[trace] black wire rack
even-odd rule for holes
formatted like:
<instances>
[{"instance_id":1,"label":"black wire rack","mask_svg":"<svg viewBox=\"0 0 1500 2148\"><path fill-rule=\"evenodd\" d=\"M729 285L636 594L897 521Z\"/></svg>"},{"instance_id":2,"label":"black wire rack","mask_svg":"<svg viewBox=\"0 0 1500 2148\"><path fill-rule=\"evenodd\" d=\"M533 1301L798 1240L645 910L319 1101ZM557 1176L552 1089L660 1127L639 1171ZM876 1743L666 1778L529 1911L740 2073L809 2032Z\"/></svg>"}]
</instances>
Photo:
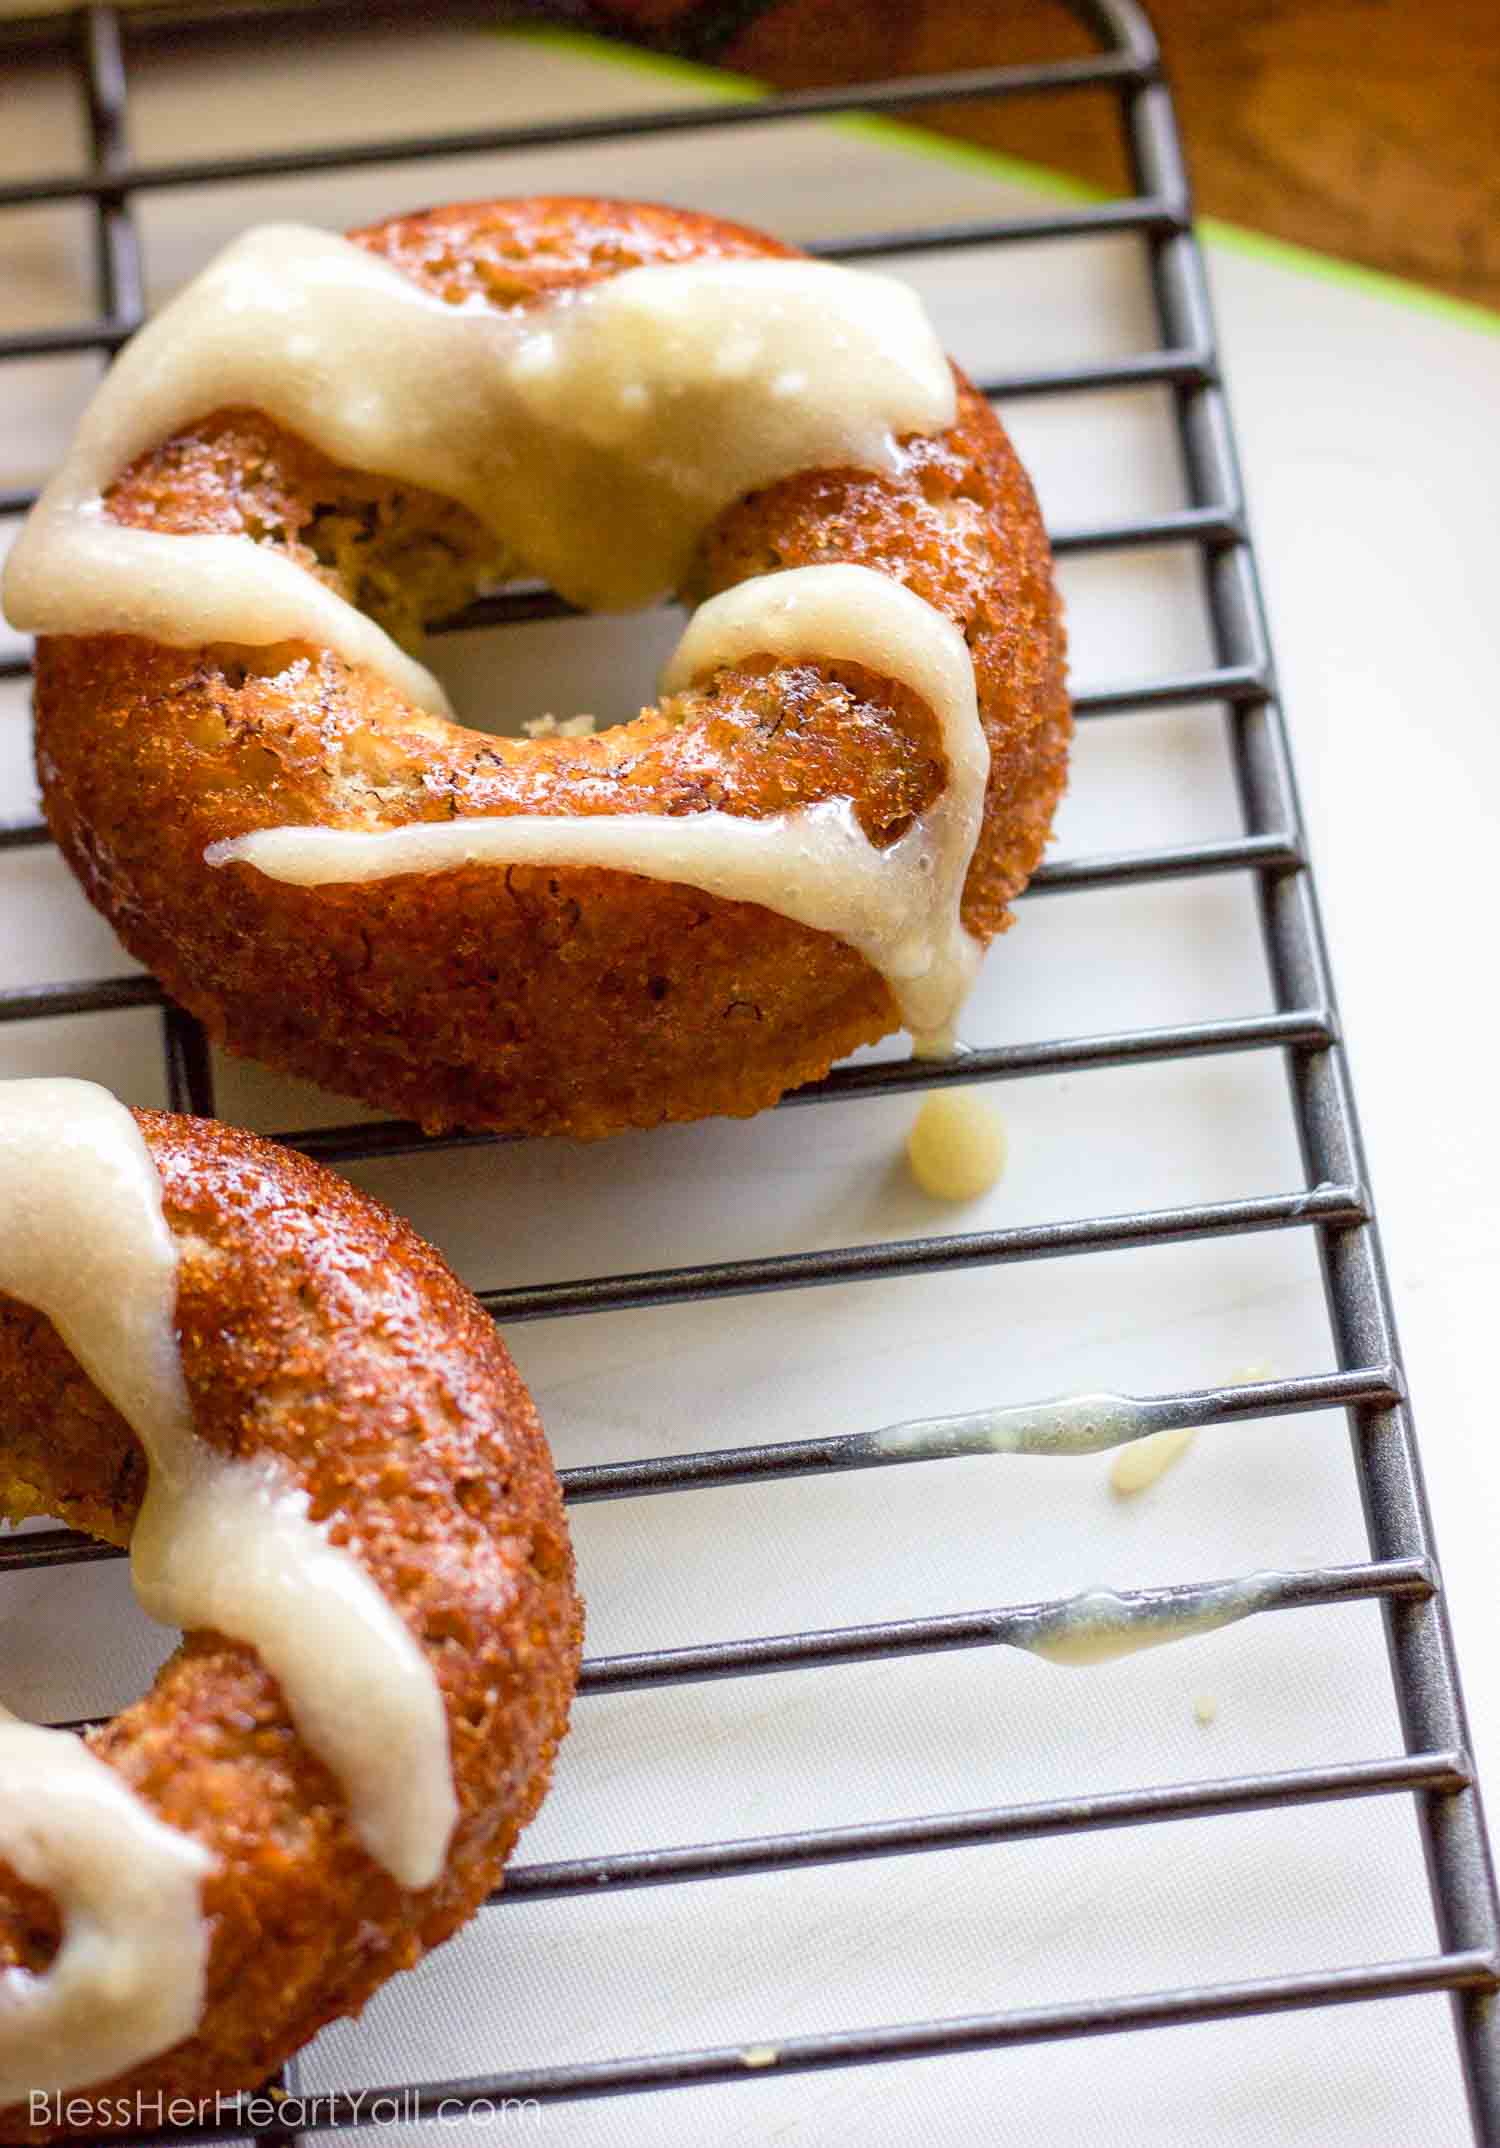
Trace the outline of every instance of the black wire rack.
<instances>
[{"instance_id":1,"label":"black wire rack","mask_svg":"<svg viewBox=\"0 0 1500 2148\"><path fill-rule=\"evenodd\" d=\"M1170 390L1189 505L1175 513L1053 532L1060 555L1182 543L1197 548L1214 643L1211 667L1079 695L1076 713L1088 720L1189 703L1223 705L1246 831L1235 839L1043 864L1033 895L1219 873L1249 874L1256 889L1276 1011L1236 1018L972 1050L956 1062L846 1066L784 1100L787 1105L1231 1052L1278 1051L1284 1059L1307 1184L1282 1195L490 1291L483 1302L506 1323L1266 1231L1316 1233L1339 1371L1165 1397L1187 1422L1208 1423L1344 1407L1368 1530L1367 1560L1288 1576L1278 1608L1380 1600L1406 1751L1393 1758L511 1868L506 1901L665 1885L1297 1804L1410 1794L1420 1817L1439 1951L1308 1973L777 2040L775 2064L786 2074L1437 1992L1450 1994L1476 2141L1500 2144L1500 1915L1380 1250L1267 635L1174 111L1149 22L1132 0L1069 0L1097 47L1081 58L562 121L183 162L136 163L129 148L125 39L264 36L269 19L309 11L268 0L254 7L145 7L122 19L107 5L0 24L0 53L67 55L86 103L89 168L0 184L0 207L73 201L92 205L98 311L88 322L0 336L0 361L117 350L145 312L136 196L227 181L804 118L1104 89L1115 97L1134 191L1126 198L901 233L871 232L816 250L838 260L1127 231L1144 241L1160 347L1138 356L987 379L986 392L1007 400L1157 384ZM580 1690L611 1692L996 1644L1033 1605L587 1660ZM753 2079L738 2045L392 2086L409 2117L507 2098L560 2102ZM624 1498L894 1463L856 1438L805 1440L574 1469L563 1477L569 1501ZM214 1115L212 1060L202 1031L146 975L0 990L0 1023L159 1005L171 1106ZM390 1122L286 1131L287 1144L330 1161L368 1159L486 1137L426 1141L412 1125ZM719 0L690 10L656 41L687 57L712 58L765 2ZM118 1556L72 1531L50 1529L0 1540L0 1572ZM449 626L488 624L566 611L547 591L519 590L484 600ZM311 13L321 36L398 24L400 6L326 0ZM583 5L501 10L449 4L421 8L422 22L540 15L611 34ZM318 2096L318 2134L356 2128L371 2106L339 2092ZM247 2120L149 2139L295 2139ZM44 824L0 825L0 849L47 843ZM0 515L24 512L31 495L0 488ZM5 658L0 677L24 676L25 658Z\"/></svg>"}]
</instances>

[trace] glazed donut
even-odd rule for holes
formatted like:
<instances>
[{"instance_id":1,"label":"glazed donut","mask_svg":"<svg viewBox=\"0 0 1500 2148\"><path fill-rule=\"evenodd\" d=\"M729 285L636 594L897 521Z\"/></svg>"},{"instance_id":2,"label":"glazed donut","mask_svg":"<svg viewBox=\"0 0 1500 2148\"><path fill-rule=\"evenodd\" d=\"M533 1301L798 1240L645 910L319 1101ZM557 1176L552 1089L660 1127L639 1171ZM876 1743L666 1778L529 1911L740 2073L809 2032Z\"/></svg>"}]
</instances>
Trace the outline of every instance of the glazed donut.
<instances>
[{"instance_id":1,"label":"glazed donut","mask_svg":"<svg viewBox=\"0 0 1500 2148\"><path fill-rule=\"evenodd\" d=\"M25 1081L0 1088L0 1504L12 1520L43 1512L131 1549L133 1580L147 1610L186 1632L148 1694L89 1737L0 1721L0 2133L30 2139L31 2096L86 2090L95 2129L136 2092L195 2097L255 2087L326 2021L358 2011L378 1986L454 1931L483 1901L546 1786L575 1681L581 1625L560 1493L531 1401L489 1320L436 1254L396 1218L323 1169L225 1126L125 1107L88 1082Z\"/></svg>"},{"instance_id":2,"label":"glazed donut","mask_svg":"<svg viewBox=\"0 0 1500 2148\"><path fill-rule=\"evenodd\" d=\"M898 1025L940 1049L983 951L1039 859L1065 776L1070 720L1050 555L1029 482L989 405L946 360L911 292L889 279L814 262L755 232L685 211L581 198L454 206L394 219L345 240L289 227L246 235L123 352L11 556L4 593L12 622L37 630L37 756L46 813L65 856L129 949L226 1045L424 1124L589 1135L713 1113L748 1114ZM523 569L580 604L619 609L672 591L697 609L652 709L595 737L544 720L529 739L462 729L410 651L426 628Z\"/></svg>"}]
</instances>

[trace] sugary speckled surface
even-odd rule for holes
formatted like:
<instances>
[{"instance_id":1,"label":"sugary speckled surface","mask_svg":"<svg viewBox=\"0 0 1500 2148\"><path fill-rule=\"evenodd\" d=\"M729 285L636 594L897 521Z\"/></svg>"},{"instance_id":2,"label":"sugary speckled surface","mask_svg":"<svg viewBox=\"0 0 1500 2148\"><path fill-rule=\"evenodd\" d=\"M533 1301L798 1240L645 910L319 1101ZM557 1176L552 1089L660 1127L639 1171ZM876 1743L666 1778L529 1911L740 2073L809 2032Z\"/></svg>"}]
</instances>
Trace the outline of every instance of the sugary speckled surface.
<instances>
[{"instance_id":1,"label":"sugary speckled surface","mask_svg":"<svg viewBox=\"0 0 1500 2148\"><path fill-rule=\"evenodd\" d=\"M441 1880L423 1893L404 1892L358 1844L339 1788L294 1731L277 1686L248 1649L210 1633L191 1634L149 1691L92 1740L161 1819L188 1832L220 1860L203 1893L213 1930L205 2016L194 2040L134 2071L122 2089L199 2095L257 2084L328 2019L360 2009L376 1987L460 1926L494 1886L517 1833L539 1804L566 1719L579 1643L579 1613L558 1487L531 1399L490 1322L436 1254L395 1217L330 1173L246 1134L204 1121L140 1114L180 1253L178 1311L184 1371L199 1436L225 1453L274 1456L311 1495L310 1516L352 1547L426 1651L445 1701L460 1818ZM38 1313L0 1298L0 1504L12 1518L45 1511L115 1542L125 1542L145 1483L141 1450ZM56 1934L49 1905L0 1869L0 1965L43 1966ZM4 2139L26 2137L15 2112L0 2115Z\"/></svg>"}]
</instances>

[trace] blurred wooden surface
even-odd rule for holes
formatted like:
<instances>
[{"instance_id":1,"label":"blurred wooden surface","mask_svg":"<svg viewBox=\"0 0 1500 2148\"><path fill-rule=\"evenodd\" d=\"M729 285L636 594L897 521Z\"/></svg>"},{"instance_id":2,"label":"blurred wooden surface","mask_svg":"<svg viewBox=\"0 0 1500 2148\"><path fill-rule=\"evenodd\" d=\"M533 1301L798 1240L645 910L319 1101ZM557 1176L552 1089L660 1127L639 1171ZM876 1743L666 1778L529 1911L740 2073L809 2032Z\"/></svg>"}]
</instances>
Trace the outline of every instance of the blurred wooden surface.
<instances>
[{"instance_id":1,"label":"blurred wooden surface","mask_svg":"<svg viewBox=\"0 0 1500 2148\"><path fill-rule=\"evenodd\" d=\"M1199 210L1500 310L1500 0L1149 0L1179 102ZM723 61L785 87L1084 51L1088 40L1051 0L781 0L727 48ZM948 109L925 123L1117 189L1125 180L1110 98L1079 94ZM612 0L619 16L659 24L681 10L670 0Z\"/></svg>"}]
</instances>

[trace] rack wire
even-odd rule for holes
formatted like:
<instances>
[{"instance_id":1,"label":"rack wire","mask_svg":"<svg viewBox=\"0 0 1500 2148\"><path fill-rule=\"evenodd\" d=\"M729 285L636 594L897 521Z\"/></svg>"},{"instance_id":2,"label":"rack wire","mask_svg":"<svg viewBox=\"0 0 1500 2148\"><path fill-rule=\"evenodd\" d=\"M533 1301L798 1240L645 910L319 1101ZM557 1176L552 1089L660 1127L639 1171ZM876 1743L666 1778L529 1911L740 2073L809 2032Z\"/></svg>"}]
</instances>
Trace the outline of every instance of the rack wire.
<instances>
[{"instance_id":1,"label":"rack wire","mask_svg":"<svg viewBox=\"0 0 1500 2148\"><path fill-rule=\"evenodd\" d=\"M145 291L134 201L146 192L367 165L989 99L1107 89L1116 100L1134 190L1127 198L900 233L870 232L815 251L837 260L1129 231L1145 241L1160 344L1146 355L987 379L985 392L1008 400L1156 384L1170 389L1190 504L1173 513L1053 532L1060 555L1186 543L1197 549L1213 636L1212 666L1081 694L1076 713L1086 721L1194 702L1224 705L1246 833L1234 839L1044 864L1031 896L1228 872L1253 878L1276 1005L1272 1013L975 1050L953 1064L906 1062L848 1066L784 1099L789 1108L884 1093L1235 1052L1282 1054L1307 1182L1284 1195L489 1291L483 1303L507 1323L1266 1231L1316 1233L1339 1371L1155 1398L1200 1425L1341 1406L1346 1411L1369 1540L1366 1561L1287 1576L1276 1609L1379 1600L1406 1751L1393 1758L511 1868L504 1902L664 1885L1299 1804L1410 1794L1420 1817L1438 1937L1435 1954L1336 1969L778 2040L776 2065L785 2074L1428 1993L1449 1993L1476 2141L1500 2144L1500 1911L1289 753L1173 107L1150 24L1133 0L1068 0L1097 45L1086 57L549 123L179 162L137 163L130 152L124 38L264 35L268 19L299 12L291 0L251 7L149 6L122 20L108 5L0 24L0 50L67 54L86 104L90 168L0 185L0 207L73 201L92 206L98 312L87 322L0 336L0 361L116 350L143 320ZM587 1660L580 1690L612 1692L994 1644L1038 1606L1012 1607ZM392 2086L410 2116L507 2097L562 2102L748 2079L743 2045ZM563 1475L569 1501L635 1497L899 1463L853 1438L786 1442L575 1469ZM204 1033L146 975L0 990L0 1022L159 1006L171 1106L213 1116L214 1076ZM286 1144L331 1162L387 1156L490 1137L424 1137L410 1124L389 1122L284 1131ZM690 9L655 41L685 56L710 59L760 8L715 0ZM49 1529L0 1541L0 1572L119 1556L70 1530ZM545 590L486 598L449 627L553 616L568 609ZM449 0L422 19L539 15L612 35L584 4L477 10ZM323 0L319 31L357 35L399 7ZM246 2123L153 2133L154 2140L295 2139ZM339 2092L318 2097L319 2136L359 2126L362 2105ZM0 850L47 843L43 823L0 825ZM0 489L0 515L24 512L31 495ZM25 659L5 658L0 677L24 676ZM1172 1589L1135 1592L1169 1606Z\"/></svg>"}]
</instances>

